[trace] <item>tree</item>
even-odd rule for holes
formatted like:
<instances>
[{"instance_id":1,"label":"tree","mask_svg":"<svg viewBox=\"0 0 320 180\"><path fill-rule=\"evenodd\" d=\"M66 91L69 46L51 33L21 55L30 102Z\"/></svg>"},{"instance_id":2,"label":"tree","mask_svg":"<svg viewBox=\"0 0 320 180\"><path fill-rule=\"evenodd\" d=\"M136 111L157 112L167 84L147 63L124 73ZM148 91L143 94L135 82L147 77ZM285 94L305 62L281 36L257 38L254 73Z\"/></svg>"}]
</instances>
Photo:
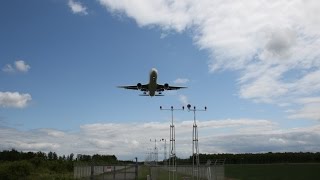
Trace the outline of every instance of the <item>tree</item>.
<instances>
[{"instance_id":1,"label":"tree","mask_svg":"<svg viewBox=\"0 0 320 180\"><path fill-rule=\"evenodd\" d=\"M71 153L68 160L71 161L73 161L74 155L75 154Z\"/></svg>"},{"instance_id":2,"label":"tree","mask_svg":"<svg viewBox=\"0 0 320 180\"><path fill-rule=\"evenodd\" d=\"M49 160L53 160L53 152L50 151L48 154L48 158Z\"/></svg>"},{"instance_id":3,"label":"tree","mask_svg":"<svg viewBox=\"0 0 320 180\"><path fill-rule=\"evenodd\" d=\"M53 160L57 160L58 158L57 154L54 152L53 153Z\"/></svg>"}]
</instances>

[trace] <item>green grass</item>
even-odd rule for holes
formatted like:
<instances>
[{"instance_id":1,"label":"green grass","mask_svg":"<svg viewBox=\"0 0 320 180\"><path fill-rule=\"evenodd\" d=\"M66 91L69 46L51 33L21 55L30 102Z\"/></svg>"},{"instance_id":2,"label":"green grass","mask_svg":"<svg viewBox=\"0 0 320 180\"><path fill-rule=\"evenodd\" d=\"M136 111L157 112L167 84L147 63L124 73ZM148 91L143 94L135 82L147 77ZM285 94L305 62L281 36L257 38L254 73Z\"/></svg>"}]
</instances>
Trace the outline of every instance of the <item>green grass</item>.
<instances>
[{"instance_id":1,"label":"green grass","mask_svg":"<svg viewBox=\"0 0 320 180\"><path fill-rule=\"evenodd\" d=\"M75 179L73 177L73 172L68 172L70 173L42 173L32 174L25 179L36 180L46 180L50 179L57 180L71 180Z\"/></svg>"},{"instance_id":2,"label":"green grass","mask_svg":"<svg viewBox=\"0 0 320 180\"><path fill-rule=\"evenodd\" d=\"M150 167L146 166L139 166L138 179L139 180L145 180L147 176L151 174L150 171ZM168 180L169 178L169 172L166 170L159 167L156 171L153 172L156 173L157 180ZM191 179L191 176L186 175L179 173L177 173L177 179L180 180L184 178L185 177L190 177Z\"/></svg>"},{"instance_id":3,"label":"green grass","mask_svg":"<svg viewBox=\"0 0 320 180\"><path fill-rule=\"evenodd\" d=\"M320 179L320 164L267 164L251 165L245 164L247 165L225 165L225 175L226 179L239 180L316 180ZM148 174L150 174L150 170L148 166L139 166L139 175L138 180L145 180ZM157 180L168 180L168 171L163 169L159 168L157 172ZM186 176L178 173L178 178L179 180Z\"/></svg>"},{"instance_id":4,"label":"green grass","mask_svg":"<svg viewBox=\"0 0 320 180\"><path fill-rule=\"evenodd\" d=\"M260 165L225 165L225 177L240 180L313 180L320 179L320 164L262 164Z\"/></svg>"},{"instance_id":5,"label":"green grass","mask_svg":"<svg viewBox=\"0 0 320 180\"><path fill-rule=\"evenodd\" d=\"M29 180L38 179L42 180L43 179L54 179L59 180L65 179L63 180L69 179L73 179L73 171L68 170L66 164L64 164L57 162L42 162L41 165L37 166L34 164L30 162L25 160L20 160L22 161L1 161L0 164L0 179L6 179L10 180L21 179Z\"/></svg>"},{"instance_id":6,"label":"green grass","mask_svg":"<svg viewBox=\"0 0 320 180\"><path fill-rule=\"evenodd\" d=\"M150 174L150 170L148 166L139 166L138 176L138 180L145 180L148 174Z\"/></svg>"}]
</instances>

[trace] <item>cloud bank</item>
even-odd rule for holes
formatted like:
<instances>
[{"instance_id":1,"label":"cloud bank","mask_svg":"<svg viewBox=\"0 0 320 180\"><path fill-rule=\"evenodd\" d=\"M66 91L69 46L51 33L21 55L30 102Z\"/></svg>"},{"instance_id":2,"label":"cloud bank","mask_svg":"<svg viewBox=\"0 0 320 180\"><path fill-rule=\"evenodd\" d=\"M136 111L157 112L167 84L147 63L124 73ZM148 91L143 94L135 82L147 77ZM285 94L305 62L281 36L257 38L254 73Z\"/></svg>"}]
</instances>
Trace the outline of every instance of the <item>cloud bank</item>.
<instances>
[{"instance_id":1,"label":"cloud bank","mask_svg":"<svg viewBox=\"0 0 320 180\"><path fill-rule=\"evenodd\" d=\"M154 142L150 142L150 139L158 139L166 138L168 143L169 123L150 122L148 123L104 123L88 124L80 126L80 130L75 132L71 132L52 129L40 129L24 131L12 128L0 127L0 138L1 150L13 148L24 151L43 151L45 152L54 151L61 155L73 153L78 154L92 154L96 153L103 154L114 154L121 159L132 159L137 156L142 161L150 148L154 147ZM290 151L297 152L301 151L318 152L320 145L320 125L305 128L285 129L281 129L277 124L267 120L259 119L224 119L222 120L216 120L202 121L198 122L199 128L199 144L201 153L246 153L267 152L271 151L276 152L281 152ZM177 155L180 157L189 157L192 152L192 141L191 137L193 121L189 120L175 123L176 131L176 141ZM160 149L159 159L162 159L163 143L158 144Z\"/></svg>"},{"instance_id":2,"label":"cloud bank","mask_svg":"<svg viewBox=\"0 0 320 180\"><path fill-rule=\"evenodd\" d=\"M183 32L187 30L191 30L194 43L201 49L206 49L210 55L209 66L209 71L212 72L224 70L237 71L241 74L238 78L239 97L261 103L272 103L280 106L284 104L298 106L294 114L288 114L292 118L302 118L310 119L310 115L304 115L311 111L312 115L311 119L320 119L319 115L313 110L319 108L319 104L315 105L308 105L301 103L296 104L294 99L305 98L316 96L320 93L320 53L319 49L320 45L320 1L314 0L303 1L299 0L273 0L267 1L245 0L234 1L214 0L187 1L169 0L144 0L138 1L116 0L98 0L111 13L119 13L134 19L139 26L159 27L165 31Z\"/></svg>"}]
</instances>

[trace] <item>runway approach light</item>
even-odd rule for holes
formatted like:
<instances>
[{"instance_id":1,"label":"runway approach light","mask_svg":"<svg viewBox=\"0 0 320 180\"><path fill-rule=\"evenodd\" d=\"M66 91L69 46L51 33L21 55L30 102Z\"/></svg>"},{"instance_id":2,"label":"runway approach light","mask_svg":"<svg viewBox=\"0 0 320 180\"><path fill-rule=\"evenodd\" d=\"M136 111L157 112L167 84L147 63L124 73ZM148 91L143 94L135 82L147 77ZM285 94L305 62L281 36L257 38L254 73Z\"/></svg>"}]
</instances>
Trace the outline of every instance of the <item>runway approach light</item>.
<instances>
[{"instance_id":1,"label":"runway approach light","mask_svg":"<svg viewBox=\"0 0 320 180\"><path fill-rule=\"evenodd\" d=\"M188 104L187 107L189 111L196 111L196 106L193 107L193 110L191 110L191 104ZM204 111L208 110L207 109L206 105L204 108ZM184 107L183 108L184 110ZM202 111L203 111L203 110L202 109Z\"/></svg>"}]
</instances>

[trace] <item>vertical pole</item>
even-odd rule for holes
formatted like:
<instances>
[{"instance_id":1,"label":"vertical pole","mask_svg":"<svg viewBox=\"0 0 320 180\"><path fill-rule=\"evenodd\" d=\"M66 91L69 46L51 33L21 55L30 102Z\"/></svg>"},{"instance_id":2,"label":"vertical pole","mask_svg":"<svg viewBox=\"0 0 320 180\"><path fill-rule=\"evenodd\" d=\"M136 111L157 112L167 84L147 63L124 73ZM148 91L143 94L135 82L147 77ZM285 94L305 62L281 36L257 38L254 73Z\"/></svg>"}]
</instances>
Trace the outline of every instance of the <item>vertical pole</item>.
<instances>
[{"instance_id":1,"label":"vertical pole","mask_svg":"<svg viewBox=\"0 0 320 180\"><path fill-rule=\"evenodd\" d=\"M155 138L155 165L157 165L158 161L158 152L156 140Z\"/></svg>"},{"instance_id":2,"label":"vertical pole","mask_svg":"<svg viewBox=\"0 0 320 180\"><path fill-rule=\"evenodd\" d=\"M169 180L171 180L171 174L172 160L172 125L170 125L170 142L169 149L170 153L169 151L168 167L169 176Z\"/></svg>"},{"instance_id":3,"label":"vertical pole","mask_svg":"<svg viewBox=\"0 0 320 180\"><path fill-rule=\"evenodd\" d=\"M195 138L194 134L195 136L195 126L193 123L192 141L192 179L194 179L195 173L195 166L194 168L195 160L195 155L194 148L195 142L194 144Z\"/></svg>"},{"instance_id":4,"label":"vertical pole","mask_svg":"<svg viewBox=\"0 0 320 180\"><path fill-rule=\"evenodd\" d=\"M166 138L165 140L164 153L164 164L166 167L167 163L166 164L167 161L167 156L166 143Z\"/></svg>"},{"instance_id":5,"label":"vertical pole","mask_svg":"<svg viewBox=\"0 0 320 180\"><path fill-rule=\"evenodd\" d=\"M169 164L169 180L175 180L176 168L176 163L175 140L175 128L173 122L173 106L171 106L171 118L170 133L170 147Z\"/></svg>"},{"instance_id":6,"label":"vertical pole","mask_svg":"<svg viewBox=\"0 0 320 180\"><path fill-rule=\"evenodd\" d=\"M137 157L135 157L136 161L135 170L135 180L138 180L138 166Z\"/></svg>"},{"instance_id":7,"label":"vertical pole","mask_svg":"<svg viewBox=\"0 0 320 180\"><path fill-rule=\"evenodd\" d=\"M204 110L197 110L195 106L191 110L191 106L192 105L188 104L187 107L189 111L193 111L194 115L193 131L192 134L192 164L193 162L192 169L192 179L194 180L196 176L196 179L199 180L200 166L199 153L198 136L198 132L196 120L196 111L206 111L207 109L207 107L204 108Z\"/></svg>"},{"instance_id":8,"label":"vertical pole","mask_svg":"<svg viewBox=\"0 0 320 180\"><path fill-rule=\"evenodd\" d=\"M167 155L166 148L167 150L166 145L166 139L162 138L161 140L160 138L160 142L164 142L163 155L163 162L162 160L164 167L167 167Z\"/></svg>"},{"instance_id":9,"label":"vertical pole","mask_svg":"<svg viewBox=\"0 0 320 180\"><path fill-rule=\"evenodd\" d=\"M174 109L172 105L170 109L163 109L160 105L160 110L170 110L171 112L171 117L170 134L170 142L169 151L168 166L169 176L169 180L173 180L177 179L177 175L176 171L177 171L176 155L175 138L175 127L173 121L173 111L176 110L184 110L184 107L181 108L183 109Z\"/></svg>"},{"instance_id":10,"label":"vertical pole","mask_svg":"<svg viewBox=\"0 0 320 180\"><path fill-rule=\"evenodd\" d=\"M193 179L195 179L195 176L197 180L199 179L199 156L198 152L199 154L198 143L198 136L196 120L196 109L195 106L193 111L194 113L193 134L192 147L193 148L192 153L193 151Z\"/></svg>"},{"instance_id":11,"label":"vertical pole","mask_svg":"<svg viewBox=\"0 0 320 180\"><path fill-rule=\"evenodd\" d=\"M176 178L176 164L177 166L176 161L176 154L175 139L175 127L173 123L173 107L171 107L172 109L172 118L173 134L173 167L172 171L173 179L175 180Z\"/></svg>"},{"instance_id":12,"label":"vertical pole","mask_svg":"<svg viewBox=\"0 0 320 180\"><path fill-rule=\"evenodd\" d=\"M197 180L199 180L199 153L198 138L198 131L196 121L196 110L194 107L194 131L195 135L194 133L195 139L194 137L195 151L196 151L195 155L196 171L195 169L196 173Z\"/></svg>"},{"instance_id":13,"label":"vertical pole","mask_svg":"<svg viewBox=\"0 0 320 180\"><path fill-rule=\"evenodd\" d=\"M94 179L93 175L94 177L94 166L95 165L91 164L91 168L90 179L94 180L92 179Z\"/></svg>"},{"instance_id":14,"label":"vertical pole","mask_svg":"<svg viewBox=\"0 0 320 180\"><path fill-rule=\"evenodd\" d=\"M175 144L175 128L173 122L173 108L171 105L171 115L172 119L171 117L172 122L171 120L170 133L170 144L171 142L170 157L171 164L169 171L169 180L174 180L175 178L176 163Z\"/></svg>"}]
</instances>

